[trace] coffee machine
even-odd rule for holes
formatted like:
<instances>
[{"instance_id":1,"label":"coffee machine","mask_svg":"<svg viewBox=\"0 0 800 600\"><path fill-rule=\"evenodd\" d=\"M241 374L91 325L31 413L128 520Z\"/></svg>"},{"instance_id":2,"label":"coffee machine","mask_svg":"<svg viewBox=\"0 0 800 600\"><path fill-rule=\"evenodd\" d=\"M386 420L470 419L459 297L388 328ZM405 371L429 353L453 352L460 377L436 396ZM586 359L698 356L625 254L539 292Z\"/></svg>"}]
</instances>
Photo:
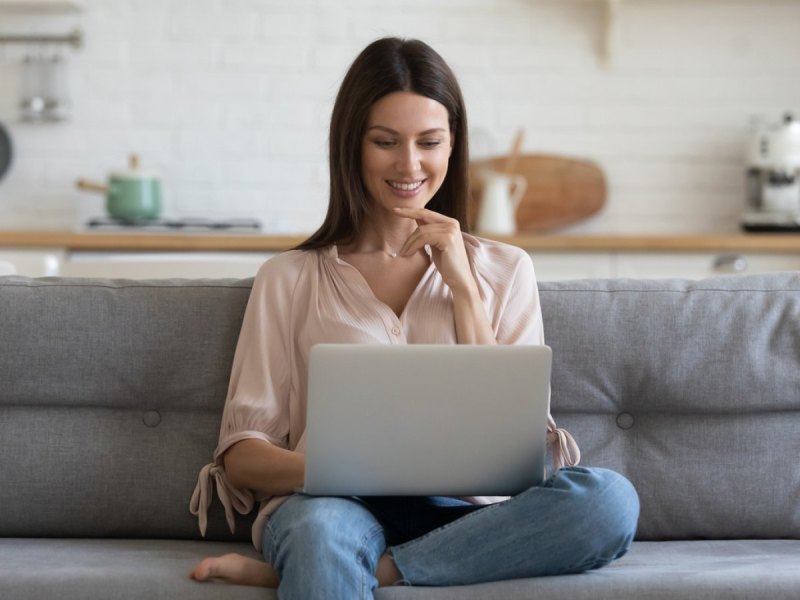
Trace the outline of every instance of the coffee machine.
<instances>
[{"instance_id":1,"label":"coffee machine","mask_svg":"<svg viewBox=\"0 0 800 600\"><path fill-rule=\"evenodd\" d=\"M781 123L773 124L755 123L749 140L747 156L747 195L745 211L741 223L743 229L747 231L800 231L800 122L790 113L786 113Z\"/></svg>"}]
</instances>

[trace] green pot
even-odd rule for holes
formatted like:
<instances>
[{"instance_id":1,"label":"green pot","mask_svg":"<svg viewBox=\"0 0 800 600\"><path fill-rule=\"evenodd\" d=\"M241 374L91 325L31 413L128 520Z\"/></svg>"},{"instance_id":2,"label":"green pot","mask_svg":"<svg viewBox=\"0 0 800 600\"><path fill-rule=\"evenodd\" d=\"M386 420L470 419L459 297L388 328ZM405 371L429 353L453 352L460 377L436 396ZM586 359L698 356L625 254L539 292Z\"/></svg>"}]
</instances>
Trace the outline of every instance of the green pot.
<instances>
[{"instance_id":1,"label":"green pot","mask_svg":"<svg viewBox=\"0 0 800 600\"><path fill-rule=\"evenodd\" d=\"M160 181L154 177L131 177L120 174L115 174L110 177L106 198L106 210L112 218L123 220L147 220L159 218L161 209L161 202Z\"/></svg>"},{"instance_id":2,"label":"green pot","mask_svg":"<svg viewBox=\"0 0 800 600\"><path fill-rule=\"evenodd\" d=\"M110 217L120 220L131 221L153 220L159 217L161 209L161 198L160 181L158 177L140 170L138 156L131 154L129 170L110 173L108 184L97 183L83 179L78 180L77 185L82 190L105 193L106 197L106 209Z\"/></svg>"}]
</instances>

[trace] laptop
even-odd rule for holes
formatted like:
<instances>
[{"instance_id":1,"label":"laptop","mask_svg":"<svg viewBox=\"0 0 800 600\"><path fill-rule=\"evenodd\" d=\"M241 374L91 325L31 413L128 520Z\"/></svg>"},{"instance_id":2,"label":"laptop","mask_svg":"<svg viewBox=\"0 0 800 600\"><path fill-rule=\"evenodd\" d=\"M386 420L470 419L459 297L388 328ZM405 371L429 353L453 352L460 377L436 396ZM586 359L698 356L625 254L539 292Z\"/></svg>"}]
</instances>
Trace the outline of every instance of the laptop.
<instances>
[{"instance_id":1,"label":"laptop","mask_svg":"<svg viewBox=\"0 0 800 600\"><path fill-rule=\"evenodd\" d=\"M312 347L309 358L305 472L304 494L337 496L406 495L511 496L543 481L552 350L546 346L514 345L413 345L319 344Z\"/></svg>"}]
</instances>

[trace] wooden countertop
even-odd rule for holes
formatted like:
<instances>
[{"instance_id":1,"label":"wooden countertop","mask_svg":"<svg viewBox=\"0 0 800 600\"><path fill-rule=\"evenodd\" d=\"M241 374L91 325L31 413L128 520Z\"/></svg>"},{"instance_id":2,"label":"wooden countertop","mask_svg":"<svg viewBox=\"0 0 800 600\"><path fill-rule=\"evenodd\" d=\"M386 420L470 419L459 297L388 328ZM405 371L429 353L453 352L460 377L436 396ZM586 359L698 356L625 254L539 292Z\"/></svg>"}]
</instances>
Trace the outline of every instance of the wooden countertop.
<instances>
[{"instance_id":1,"label":"wooden countertop","mask_svg":"<svg viewBox=\"0 0 800 600\"><path fill-rule=\"evenodd\" d=\"M204 251L274 252L287 249L306 239L302 236L246 234L140 233L0 230L0 248L15 249L56 248L71 251ZM491 236L495 239L515 245L529 251L556 252L606 252L610 251L635 252L734 252L787 253L800 252L800 234L760 234L733 233L729 234L645 235L537 235Z\"/></svg>"}]
</instances>

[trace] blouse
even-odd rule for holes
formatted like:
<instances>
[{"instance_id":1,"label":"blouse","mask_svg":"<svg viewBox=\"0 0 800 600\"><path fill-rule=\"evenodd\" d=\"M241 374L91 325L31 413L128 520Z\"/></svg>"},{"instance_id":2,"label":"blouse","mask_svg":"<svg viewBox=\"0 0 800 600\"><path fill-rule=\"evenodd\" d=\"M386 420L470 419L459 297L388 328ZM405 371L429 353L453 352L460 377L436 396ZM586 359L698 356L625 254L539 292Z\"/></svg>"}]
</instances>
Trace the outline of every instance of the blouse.
<instances>
[{"instance_id":1,"label":"blouse","mask_svg":"<svg viewBox=\"0 0 800 600\"><path fill-rule=\"evenodd\" d=\"M252 529L252 543L260 551L262 531L267 519L289 496L271 496L246 489L236 489L227 479L222 458L227 449L238 442L253 437L292 451L304 452L305 438L308 357L312 345L320 343L457 344L453 305L450 291L432 262L430 247L425 247L430 263L399 317L376 297L358 269L338 257L336 245L320 250L283 252L264 263L255 277L234 356L228 393L222 417L219 442L213 454L213 461L201 469L189 509L198 518L201 534L205 534L214 483L232 533L234 529L234 511L248 515L258 501L260 508ZM533 265L527 253L516 247L463 233L469 264L498 344L544 344L541 309ZM566 431L557 429L551 417L548 423L548 439L552 446L555 467L577 463L580 455L576 443ZM464 499L477 504L489 504L506 498L472 497Z\"/></svg>"}]
</instances>

